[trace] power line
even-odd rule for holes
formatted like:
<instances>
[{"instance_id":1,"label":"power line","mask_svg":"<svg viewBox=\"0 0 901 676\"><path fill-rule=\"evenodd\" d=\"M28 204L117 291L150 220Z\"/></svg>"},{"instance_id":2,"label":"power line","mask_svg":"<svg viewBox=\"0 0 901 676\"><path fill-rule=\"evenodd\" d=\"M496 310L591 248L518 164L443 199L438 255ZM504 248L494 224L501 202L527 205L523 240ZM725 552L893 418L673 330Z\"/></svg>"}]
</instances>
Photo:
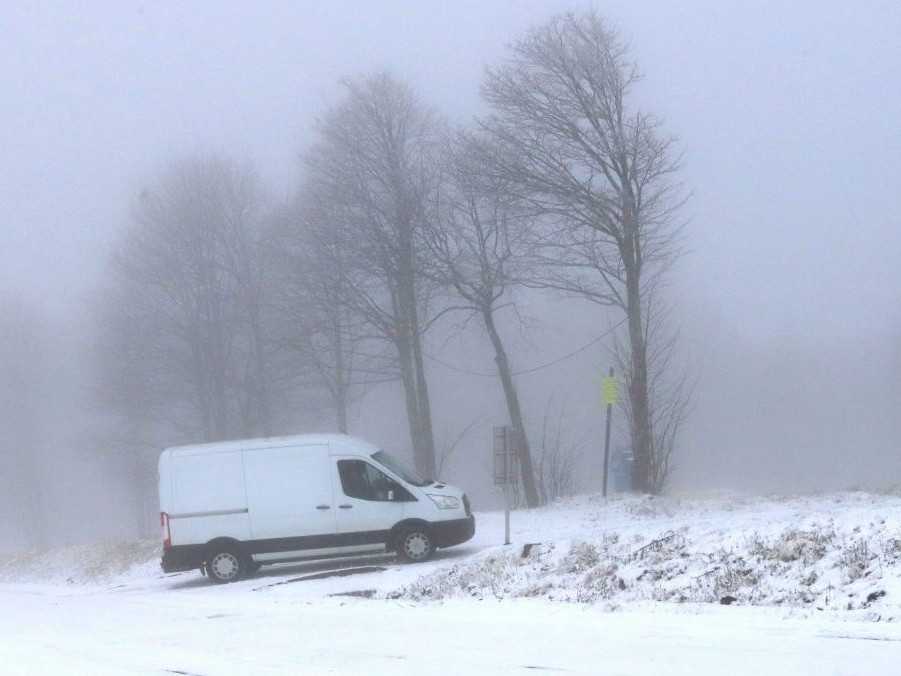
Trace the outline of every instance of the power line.
<instances>
[{"instance_id":1,"label":"power line","mask_svg":"<svg viewBox=\"0 0 901 676\"><path fill-rule=\"evenodd\" d=\"M533 373L548 368L573 357L583 352L593 346L612 333L626 322L628 318L624 318L609 329L575 350L553 360L543 364L511 373L512 376L524 375ZM483 377L497 377L498 373L490 373L470 370L459 367L447 362L428 353L424 353L427 358L453 371L467 375Z\"/></svg>"}]
</instances>

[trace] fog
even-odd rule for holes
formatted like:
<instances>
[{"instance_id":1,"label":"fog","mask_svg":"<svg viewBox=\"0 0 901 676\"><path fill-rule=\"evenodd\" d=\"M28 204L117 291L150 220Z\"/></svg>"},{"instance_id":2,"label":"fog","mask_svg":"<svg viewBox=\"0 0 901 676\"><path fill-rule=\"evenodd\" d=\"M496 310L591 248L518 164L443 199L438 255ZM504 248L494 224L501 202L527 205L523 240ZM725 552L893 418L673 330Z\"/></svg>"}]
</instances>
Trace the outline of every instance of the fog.
<instances>
[{"instance_id":1,"label":"fog","mask_svg":"<svg viewBox=\"0 0 901 676\"><path fill-rule=\"evenodd\" d=\"M203 153L222 153L253 165L273 205L292 199L303 177L301 156L315 140L316 121L341 98L340 79L386 70L413 87L422 101L460 125L485 112L479 93L484 68L504 58L506 45L555 13L593 5L553 0L457 2L273 2L262 7L212 2L178 3L96 2L76 9L67 3L19 4L0 15L0 103L0 270L4 329L0 355L6 440L0 444L4 509L19 510L28 499L41 502L44 536L35 539L21 519L0 528L14 547L147 531L154 496L133 494L131 472L154 472L131 457L104 431L108 413L100 402L99 296L110 283L110 257L133 218L135 200L174 161ZM901 257L901 97L900 8L897 3L698 1L687 4L629 0L594 4L623 33L645 77L636 93L641 105L659 113L684 156L680 179L692 195L683 211L685 254L674 268L668 292L680 332L680 357L695 377L695 398L676 456L670 490L803 491L853 487L886 488L900 481L898 436ZM508 423L499 381L460 371L492 372L494 359L484 333L451 317L428 334L426 349L437 447L446 448L472 423L443 469L487 506L496 498L490 475L490 427ZM598 488L603 424L599 380L613 360L609 344L603 343L518 380L524 408L536 431L547 411L579 453L583 491ZM580 348L620 319L615 312L544 292L528 292L522 301L523 322L505 319L511 357L518 370L549 363ZM399 384L376 384L350 406L350 430L385 446L410 451ZM319 405L301 402L291 432L331 430L333 415ZM626 444L627 430L621 416L615 423L615 446Z\"/></svg>"}]
</instances>

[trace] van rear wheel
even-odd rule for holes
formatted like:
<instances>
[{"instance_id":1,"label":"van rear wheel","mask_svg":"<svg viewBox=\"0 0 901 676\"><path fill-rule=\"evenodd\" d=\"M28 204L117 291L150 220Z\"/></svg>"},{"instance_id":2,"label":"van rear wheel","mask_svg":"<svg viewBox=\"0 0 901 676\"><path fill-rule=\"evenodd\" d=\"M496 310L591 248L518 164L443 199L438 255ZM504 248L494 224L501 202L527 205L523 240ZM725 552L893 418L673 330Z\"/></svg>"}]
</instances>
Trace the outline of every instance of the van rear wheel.
<instances>
[{"instance_id":1,"label":"van rear wheel","mask_svg":"<svg viewBox=\"0 0 901 676\"><path fill-rule=\"evenodd\" d=\"M242 553L236 549L231 547L215 548L211 551L206 564L206 571L211 580L219 584L224 584L234 582L245 576L248 571L248 565L246 559Z\"/></svg>"},{"instance_id":2,"label":"van rear wheel","mask_svg":"<svg viewBox=\"0 0 901 676\"><path fill-rule=\"evenodd\" d=\"M396 549L400 558L406 561L415 563L426 561L431 557L435 550L435 546L430 534L426 529L418 527L413 527L402 530L397 539Z\"/></svg>"}]
</instances>

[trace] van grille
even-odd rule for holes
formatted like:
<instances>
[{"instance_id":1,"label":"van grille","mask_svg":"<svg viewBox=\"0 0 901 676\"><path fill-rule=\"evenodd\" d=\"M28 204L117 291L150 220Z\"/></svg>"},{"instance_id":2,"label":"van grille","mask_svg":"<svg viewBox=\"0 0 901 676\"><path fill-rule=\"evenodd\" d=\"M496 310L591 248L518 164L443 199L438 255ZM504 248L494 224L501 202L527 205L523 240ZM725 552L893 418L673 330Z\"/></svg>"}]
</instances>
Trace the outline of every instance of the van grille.
<instances>
[{"instance_id":1,"label":"van grille","mask_svg":"<svg viewBox=\"0 0 901 676\"><path fill-rule=\"evenodd\" d=\"M472 515L471 514L471 508L470 503L468 498L465 493L462 498L463 502L463 505L465 510L465 514L468 516Z\"/></svg>"}]
</instances>

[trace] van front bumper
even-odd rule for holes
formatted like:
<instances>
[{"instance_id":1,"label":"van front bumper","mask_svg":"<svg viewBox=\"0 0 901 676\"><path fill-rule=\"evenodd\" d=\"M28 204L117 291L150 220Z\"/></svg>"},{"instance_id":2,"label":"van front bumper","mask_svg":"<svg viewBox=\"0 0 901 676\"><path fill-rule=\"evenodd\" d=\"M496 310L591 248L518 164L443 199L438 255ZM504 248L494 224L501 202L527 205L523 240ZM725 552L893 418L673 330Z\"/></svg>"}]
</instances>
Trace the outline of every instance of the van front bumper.
<instances>
[{"instance_id":1,"label":"van front bumper","mask_svg":"<svg viewBox=\"0 0 901 676\"><path fill-rule=\"evenodd\" d=\"M474 536L475 530L475 520L473 515L463 519L458 519L446 521L432 522L431 527L432 534L437 547L448 547L463 543L469 540Z\"/></svg>"}]
</instances>

